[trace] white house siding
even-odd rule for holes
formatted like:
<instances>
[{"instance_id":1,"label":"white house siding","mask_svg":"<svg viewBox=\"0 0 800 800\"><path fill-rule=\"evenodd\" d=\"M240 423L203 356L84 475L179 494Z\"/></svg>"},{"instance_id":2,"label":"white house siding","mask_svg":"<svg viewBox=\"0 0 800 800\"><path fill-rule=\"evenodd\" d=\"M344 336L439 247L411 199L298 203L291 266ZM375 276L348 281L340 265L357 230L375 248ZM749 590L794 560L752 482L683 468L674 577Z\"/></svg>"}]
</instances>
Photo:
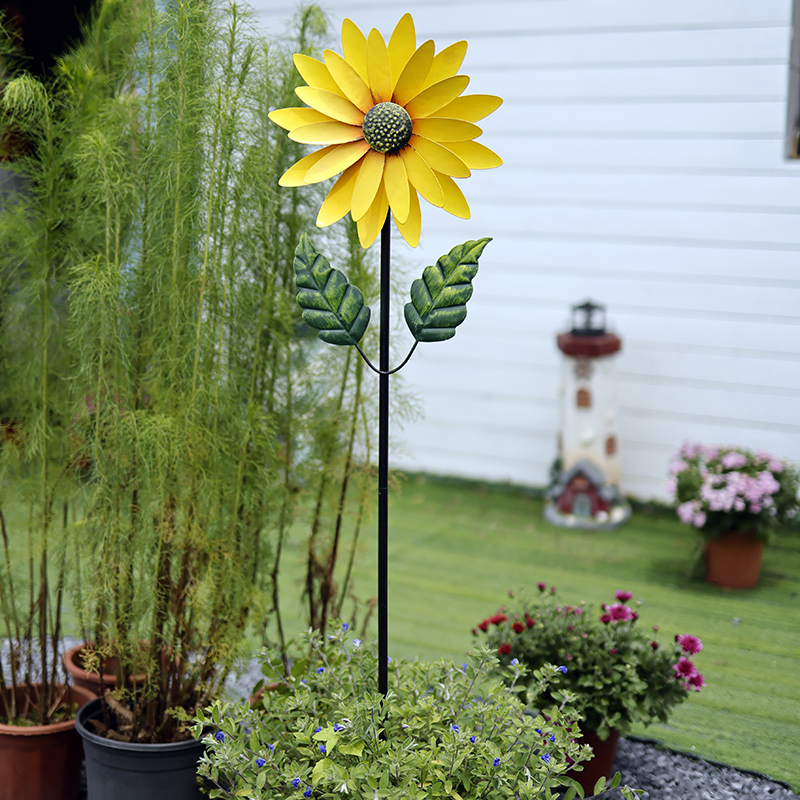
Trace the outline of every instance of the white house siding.
<instances>
[{"instance_id":1,"label":"white house siding","mask_svg":"<svg viewBox=\"0 0 800 800\"><path fill-rule=\"evenodd\" d=\"M506 160L501 169L474 173L464 186L473 217L463 222L427 205L423 212L423 238L416 252L398 241L392 256L408 265L410 278L458 242L489 235L495 239L484 251L467 320L451 342L421 346L403 373L404 383L420 400L424 415L393 437L392 463L409 469L542 486L556 451L559 370L555 336L567 326L570 305L591 298L607 305L609 322L624 341L618 364L619 426L624 491L642 497L661 497L670 456L683 440L739 443L800 461L800 163L783 160L792 0L492 0L409 0L402 4L380 0L326 0L337 50L341 17L350 16L364 31L376 26L387 35L405 10L414 14L419 39L434 38L438 49L464 37L470 44L462 71L472 77L468 91L501 94L506 103L483 123L483 141ZM296 6L274 0L256 1L261 27L279 32Z\"/></svg>"}]
</instances>

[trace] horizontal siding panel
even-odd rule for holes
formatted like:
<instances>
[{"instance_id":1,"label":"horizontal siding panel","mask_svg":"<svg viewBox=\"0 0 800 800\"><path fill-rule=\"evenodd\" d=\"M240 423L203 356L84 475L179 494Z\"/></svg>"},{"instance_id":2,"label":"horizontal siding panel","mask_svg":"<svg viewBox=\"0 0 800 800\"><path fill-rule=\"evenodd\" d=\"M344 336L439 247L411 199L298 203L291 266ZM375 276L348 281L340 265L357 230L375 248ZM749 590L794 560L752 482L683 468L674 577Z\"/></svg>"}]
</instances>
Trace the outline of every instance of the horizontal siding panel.
<instances>
[{"instance_id":1,"label":"horizontal siding panel","mask_svg":"<svg viewBox=\"0 0 800 800\"><path fill-rule=\"evenodd\" d=\"M643 140L632 137L604 140L602 146L584 147L573 141L558 138L540 137L530 139L516 131L494 137L484 142L503 156L507 170L543 166L570 165L573 169L585 166L608 168L613 167L641 168L721 169L734 171L744 163L751 169L777 169L785 166L782 154L782 139L777 134L769 139L745 140L677 140L666 138L659 141Z\"/></svg>"},{"instance_id":2,"label":"horizontal siding panel","mask_svg":"<svg viewBox=\"0 0 800 800\"><path fill-rule=\"evenodd\" d=\"M568 103L571 98L599 100L617 100L627 98L645 99L657 103L660 98L713 98L717 101L751 97L779 100L785 95L787 66L785 62L773 65L706 66L698 65L651 68L618 67L601 70L591 68L533 72L512 67L492 72L501 90L496 91L514 104L544 102L556 99L559 104ZM469 63L465 63L464 70L469 74Z\"/></svg>"},{"instance_id":3,"label":"horizontal siding panel","mask_svg":"<svg viewBox=\"0 0 800 800\"><path fill-rule=\"evenodd\" d=\"M800 170L795 168L780 178L775 177L687 175L640 175L599 173L511 171L503 176L503 170L486 171L474 177L483 179L480 191L472 193L470 181L465 188L473 210L502 202L520 201L532 205L567 206L578 216L585 207L676 209L684 211L690 217L695 211L724 210L763 213L773 212L800 215Z\"/></svg>"},{"instance_id":4,"label":"horizontal siding panel","mask_svg":"<svg viewBox=\"0 0 800 800\"><path fill-rule=\"evenodd\" d=\"M735 100L716 100L712 103L684 102L659 103L651 102L628 103L611 101L599 102L595 99L573 103L561 102L548 103L537 99L506 99L506 119L510 125L515 116L525 119L525 135L534 138L550 135L591 140L610 137L646 136L660 139L680 137L723 137L760 136L782 132L785 123L786 109L782 91L779 98L771 101L743 102ZM785 84L786 67L782 66L779 70Z\"/></svg>"},{"instance_id":5,"label":"horizontal siding panel","mask_svg":"<svg viewBox=\"0 0 800 800\"><path fill-rule=\"evenodd\" d=\"M725 248L735 245L767 249L782 245L800 250L800 220L797 212L764 214L743 212L734 214L716 211L695 210L691 214L679 209L652 209L585 207L579 208L542 206L528 207L523 200L508 199L485 207L485 216L496 214L504 229L525 230L526 227L558 236L581 235L627 236L634 232L639 239L653 238L660 240L670 238L685 242L695 238L708 242L716 241ZM479 198L471 206L476 211L485 205Z\"/></svg>"}]
</instances>

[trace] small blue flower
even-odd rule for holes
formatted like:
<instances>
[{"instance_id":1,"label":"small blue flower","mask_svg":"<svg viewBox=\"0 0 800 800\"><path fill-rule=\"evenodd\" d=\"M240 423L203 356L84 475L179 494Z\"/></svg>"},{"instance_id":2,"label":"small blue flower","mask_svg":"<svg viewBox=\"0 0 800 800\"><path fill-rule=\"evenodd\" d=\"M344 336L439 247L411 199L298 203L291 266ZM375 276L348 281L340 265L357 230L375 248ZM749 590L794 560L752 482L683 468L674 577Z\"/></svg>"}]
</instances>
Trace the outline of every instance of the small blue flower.
<instances>
[{"instance_id":1,"label":"small blue flower","mask_svg":"<svg viewBox=\"0 0 800 800\"><path fill-rule=\"evenodd\" d=\"M387 655L387 663L390 664L392 663L392 661L391 657Z\"/></svg>"},{"instance_id":2,"label":"small blue flower","mask_svg":"<svg viewBox=\"0 0 800 800\"><path fill-rule=\"evenodd\" d=\"M349 629L349 627L348 623L344 622L342 624L342 631L345 632Z\"/></svg>"},{"instance_id":3,"label":"small blue flower","mask_svg":"<svg viewBox=\"0 0 800 800\"><path fill-rule=\"evenodd\" d=\"M309 798L312 796L312 790L310 786L306 786L306 788L303 794L304 797Z\"/></svg>"},{"instance_id":4,"label":"small blue flower","mask_svg":"<svg viewBox=\"0 0 800 800\"><path fill-rule=\"evenodd\" d=\"M460 729L458 724L452 724L451 727L452 730L457 733L460 732Z\"/></svg>"},{"instance_id":5,"label":"small blue flower","mask_svg":"<svg viewBox=\"0 0 800 800\"><path fill-rule=\"evenodd\" d=\"M469 739L470 742L474 744L476 741L476 737L474 736L470 736Z\"/></svg>"},{"instance_id":6,"label":"small blue flower","mask_svg":"<svg viewBox=\"0 0 800 800\"><path fill-rule=\"evenodd\" d=\"M292 784L293 788L298 789L300 784L300 780L299 778L295 778L292 780Z\"/></svg>"},{"instance_id":7,"label":"small blue flower","mask_svg":"<svg viewBox=\"0 0 800 800\"><path fill-rule=\"evenodd\" d=\"M558 668L557 666L557 671L562 672L560 673L566 674L567 672L568 671L566 666L559 666Z\"/></svg>"},{"instance_id":8,"label":"small blue flower","mask_svg":"<svg viewBox=\"0 0 800 800\"><path fill-rule=\"evenodd\" d=\"M215 739L220 742L224 742L225 738L225 734L221 731L217 731L215 734Z\"/></svg>"},{"instance_id":9,"label":"small blue flower","mask_svg":"<svg viewBox=\"0 0 800 800\"><path fill-rule=\"evenodd\" d=\"M319 725L314 731L315 734L320 732L322 729Z\"/></svg>"},{"instance_id":10,"label":"small blue flower","mask_svg":"<svg viewBox=\"0 0 800 800\"><path fill-rule=\"evenodd\" d=\"M267 745L267 746L270 752L274 752L275 746L274 742Z\"/></svg>"},{"instance_id":11,"label":"small blue flower","mask_svg":"<svg viewBox=\"0 0 800 800\"><path fill-rule=\"evenodd\" d=\"M320 744L319 746L319 750L322 755L326 754L326 748L325 744Z\"/></svg>"},{"instance_id":12,"label":"small blue flower","mask_svg":"<svg viewBox=\"0 0 800 800\"><path fill-rule=\"evenodd\" d=\"M538 728L535 728L535 732L540 735L542 735L542 730Z\"/></svg>"},{"instance_id":13,"label":"small blue flower","mask_svg":"<svg viewBox=\"0 0 800 800\"><path fill-rule=\"evenodd\" d=\"M266 760L260 757L256 758L255 762L257 766L257 767L261 768L262 767L266 764Z\"/></svg>"},{"instance_id":14,"label":"small blue flower","mask_svg":"<svg viewBox=\"0 0 800 800\"><path fill-rule=\"evenodd\" d=\"M344 726L338 723L334 723L334 724L333 728L334 732L339 732L343 730L344 730Z\"/></svg>"},{"instance_id":15,"label":"small blue flower","mask_svg":"<svg viewBox=\"0 0 800 800\"><path fill-rule=\"evenodd\" d=\"M325 668L323 667L318 667L316 670L317 674L322 674L325 672Z\"/></svg>"},{"instance_id":16,"label":"small blue flower","mask_svg":"<svg viewBox=\"0 0 800 800\"><path fill-rule=\"evenodd\" d=\"M361 644L362 643L360 639L354 639L353 642L354 647L358 648Z\"/></svg>"},{"instance_id":17,"label":"small blue flower","mask_svg":"<svg viewBox=\"0 0 800 800\"><path fill-rule=\"evenodd\" d=\"M493 766L496 767L500 765L500 758L498 757L494 759Z\"/></svg>"},{"instance_id":18,"label":"small blue flower","mask_svg":"<svg viewBox=\"0 0 800 800\"><path fill-rule=\"evenodd\" d=\"M541 760L545 762L545 763L549 765L550 763L550 757L549 753L545 753L545 754L541 756Z\"/></svg>"},{"instance_id":19,"label":"small blue flower","mask_svg":"<svg viewBox=\"0 0 800 800\"><path fill-rule=\"evenodd\" d=\"M468 667L467 663L462 663L461 668L462 670L466 675Z\"/></svg>"},{"instance_id":20,"label":"small blue flower","mask_svg":"<svg viewBox=\"0 0 800 800\"><path fill-rule=\"evenodd\" d=\"M513 666L517 666L519 663L519 659L517 658L513 658L510 663L512 667Z\"/></svg>"},{"instance_id":21,"label":"small blue flower","mask_svg":"<svg viewBox=\"0 0 800 800\"><path fill-rule=\"evenodd\" d=\"M550 742L554 742L556 741L556 737L552 734L548 736L548 738Z\"/></svg>"}]
</instances>

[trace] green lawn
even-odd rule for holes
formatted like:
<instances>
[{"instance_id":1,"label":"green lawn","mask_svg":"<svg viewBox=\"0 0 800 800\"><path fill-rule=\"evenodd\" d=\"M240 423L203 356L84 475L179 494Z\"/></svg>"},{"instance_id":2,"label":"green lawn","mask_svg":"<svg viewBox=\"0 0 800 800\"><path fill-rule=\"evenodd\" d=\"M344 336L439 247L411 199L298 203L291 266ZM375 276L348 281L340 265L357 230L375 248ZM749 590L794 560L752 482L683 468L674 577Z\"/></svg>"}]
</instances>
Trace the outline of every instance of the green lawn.
<instances>
[{"instance_id":1,"label":"green lawn","mask_svg":"<svg viewBox=\"0 0 800 800\"><path fill-rule=\"evenodd\" d=\"M698 540L692 531L664 513L637 514L618 531L593 532L558 528L542 520L542 500L502 489L462 483L446 483L415 477L404 482L390 509L389 578L389 652L395 657L458 658L471 647L473 626L502 605L509 591L541 582L556 586L564 602L586 601L597 605L611 599L616 588L630 589L643 603L639 609L642 625L659 624L662 642L676 633L690 632L702 637L705 650L695 659L708 684L701 694L693 694L671 717L670 724L636 728L634 733L655 738L674 748L766 774L800 787L800 534L785 535L766 549L760 584L755 590L724 590L691 578L689 569ZM282 572L285 624L290 631L304 627L297 599L303 554L300 538L290 541ZM375 521L361 534L364 542L357 569L355 592L363 600L376 594Z\"/></svg>"}]
</instances>

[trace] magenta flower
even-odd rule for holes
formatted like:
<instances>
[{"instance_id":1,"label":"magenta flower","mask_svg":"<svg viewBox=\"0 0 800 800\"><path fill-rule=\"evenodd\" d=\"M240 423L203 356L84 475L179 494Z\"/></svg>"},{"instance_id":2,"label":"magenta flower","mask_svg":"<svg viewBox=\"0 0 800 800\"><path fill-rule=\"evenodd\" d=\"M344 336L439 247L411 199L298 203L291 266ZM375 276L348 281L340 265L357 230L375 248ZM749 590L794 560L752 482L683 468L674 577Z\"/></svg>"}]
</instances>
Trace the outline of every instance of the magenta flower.
<instances>
[{"instance_id":1,"label":"magenta flower","mask_svg":"<svg viewBox=\"0 0 800 800\"><path fill-rule=\"evenodd\" d=\"M632 598L633 594L631 592L623 590L617 590L615 593L615 598L622 603L625 603Z\"/></svg>"},{"instance_id":2,"label":"magenta flower","mask_svg":"<svg viewBox=\"0 0 800 800\"><path fill-rule=\"evenodd\" d=\"M707 685L702 675L698 671L695 674L688 678L684 685L687 689L691 689L699 691Z\"/></svg>"},{"instance_id":3,"label":"magenta flower","mask_svg":"<svg viewBox=\"0 0 800 800\"><path fill-rule=\"evenodd\" d=\"M673 666L676 676L687 681L698 674L696 666L690 660L683 656L681 656L677 664Z\"/></svg>"},{"instance_id":4,"label":"magenta flower","mask_svg":"<svg viewBox=\"0 0 800 800\"><path fill-rule=\"evenodd\" d=\"M621 603L610 605L607 612L613 621L628 621L634 618L634 614L628 606Z\"/></svg>"},{"instance_id":5,"label":"magenta flower","mask_svg":"<svg viewBox=\"0 0 800 800\"><path fill-rule=\"evenodd\" d=\"M702 641L696 636L688 634L684 634L677 637L677 642L684 652L688 655L693 655L698 653L703 649Z\"/></svg>"}]
</instances>

